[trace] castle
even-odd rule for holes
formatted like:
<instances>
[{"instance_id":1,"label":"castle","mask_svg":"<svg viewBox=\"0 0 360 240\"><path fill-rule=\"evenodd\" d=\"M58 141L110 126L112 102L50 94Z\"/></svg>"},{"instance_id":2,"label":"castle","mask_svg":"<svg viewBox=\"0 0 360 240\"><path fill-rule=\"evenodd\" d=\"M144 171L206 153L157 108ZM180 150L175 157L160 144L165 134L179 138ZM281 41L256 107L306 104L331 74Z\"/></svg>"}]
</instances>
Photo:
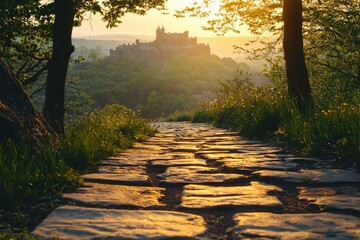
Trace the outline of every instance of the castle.
<instances>
[{"instance_id":1,"label":"castle","mask_svg":"<svg viewBox=\"0 0 360 240\"><path fill-rule=\"evenodd\" d=\"M189 37L189 32L185 31L184 33L166 33L164 27L158 27L156 31L156 38L153 42L145 43L141 43L138 39L132 44L126 44L118 46L115 50L110 50L110 57L118 59L131 59L154 60L166 60L173 57L182 55L183 56L206 55L210 55L210 49L209 45L202 44L198 44L196 37Z\"/></svg>"}]
</instances>

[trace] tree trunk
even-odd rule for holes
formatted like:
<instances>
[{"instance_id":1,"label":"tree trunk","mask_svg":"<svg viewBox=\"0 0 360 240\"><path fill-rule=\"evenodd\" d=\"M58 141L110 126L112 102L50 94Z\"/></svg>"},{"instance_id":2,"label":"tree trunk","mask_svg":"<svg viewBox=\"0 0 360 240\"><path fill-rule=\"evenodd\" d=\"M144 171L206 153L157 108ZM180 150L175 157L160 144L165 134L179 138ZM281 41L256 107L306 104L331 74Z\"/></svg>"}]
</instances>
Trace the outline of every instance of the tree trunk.
<instances>
[{"instance_id":1,"label":"tree trunk","mask_svg":"<svg viewBox=\"0 0 360 240\"><path fill-rule=\"evenodd\" d=\"M45 120L38 111L36 111L29 98L9 67L0 59L0 140L13 139L21 139L26 141L32 149L37 151L43 149L48 143L56 141L56 136L48 125L47 125Z\"/></svg>"},{"instance_id":2,"label":"tree trunk","mask_svg":"<svg viewBox=\"0 0 360 240\"><path fill-rule=\"evenodd\" d=\"M299 108L303 109L312 104L312 100L310 84L309 82L307 68L305 62L303 45L302 26L302 0L284 0L283 7L284 33L284 38L283 45L285 57L287 77L288 89L289 96L295 100Z\"/></svg>"},{"instance_id":3,"label":"tree trunk","mask_svg":"<svg viewBox=\"0 0 360 240\"><path fill-rule=\"evenodd\" d=\"M44 116L48 122L57 133L63 133L64 129L64 122L65 108L64 104L65 100L64 98L65 94L65 83L70 56L74 49L72 45L71 39L74 20L74 4L73 0L55 0L55 19L53 33L53 47L51 61L50 59L46 87L46 97L43 112Z\"/></svg>"}]
</instances>

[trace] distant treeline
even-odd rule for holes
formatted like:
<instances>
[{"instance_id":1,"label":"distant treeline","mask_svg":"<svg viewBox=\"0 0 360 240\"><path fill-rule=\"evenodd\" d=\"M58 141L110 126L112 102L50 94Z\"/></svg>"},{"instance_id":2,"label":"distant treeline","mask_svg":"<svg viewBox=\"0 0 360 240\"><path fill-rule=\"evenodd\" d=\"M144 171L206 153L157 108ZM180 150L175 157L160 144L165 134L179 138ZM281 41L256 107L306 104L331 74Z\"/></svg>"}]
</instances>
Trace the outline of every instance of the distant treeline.
<instances>
[{"instance_id":1,"label":"distant treeline","mask_svg":"<svg viewBox=\"0 0 360 240\"><path fill-rule=\"evenodd\" d=\"M145 62L138 60L119 60L106 57L78 63L73 63L70 68L69 73L69 82L76 81L76 85L77 91L87 95L94 101L94 106L98 107L114 103L121 104L140 111L143 116L153 118L162 116L166 116L176 111L190 111L196 108L199 100L214 94L220 82L233 77L234 71L239 70L253 74L253 79L257 79L260 81L266 81L261 73L255 73L246 63L238 63L230 58L223 58L214 55L210 56L177 57L165 62Z\"/></svg>"}]
</instances>

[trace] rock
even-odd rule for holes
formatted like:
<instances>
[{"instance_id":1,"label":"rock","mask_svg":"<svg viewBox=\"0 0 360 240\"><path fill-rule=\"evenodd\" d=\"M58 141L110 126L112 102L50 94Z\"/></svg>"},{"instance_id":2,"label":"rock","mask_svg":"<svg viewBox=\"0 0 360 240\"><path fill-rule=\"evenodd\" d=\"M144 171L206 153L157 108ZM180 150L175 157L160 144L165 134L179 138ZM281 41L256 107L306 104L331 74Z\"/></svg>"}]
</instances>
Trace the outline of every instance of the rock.
<instances>
[{"instance_id":1,"label":"rock","mask_svg":"<svg viewBox=\"0 0 360 240\"><path fill-rule=\"evenodd\" d=\"M132 149L135 150L144 150L160 152L167 150L169 149L167 147L163 147L158 145L154 145L138 143L136 143L134 144Z\"/></svg>"},{"instance_id":2,"label":"rock","mask_svg":"<svg viewBox=\"0 0 360 240\"><path fill-rule=\"evenodd\" d=\"M201 149L199 148L201 147L199 147L195 145L178 145L171 147L171 150L174 152L195 152Z\"/></svg>"},{"instance_id":3,"label":"rock","mask_svg":"<svg viewBox=\"0 0 360 240\"><path fill-rule=\"evenodd\" d=\"M171 156L174 159L181 159L185 158L189 159L188 158L192 159L195 158L195 154L194 153L178 152L172 152L164 154L167 156ZM158 159L153 159L156 160Z\"/></svg>"},{"instance_id":4,"label":"rock","mask_svg":"<svg viewBox=\"0 0 360 240\"><path fill-rule=\"evenodd\" d=\"M133 206L142 208L149 207L160 207L164 204L159 203L159 199L164 196L161 192L166 190L164 188L150 187L129 186L115 185L100 184L94 183L85 183L84 187L79 188L76 193L67 193L63 195L63 198L89 205L100 206L102 205L105 206L117 207L122 206Z\"/></svg>"},{"instance_id":5,"label":"rock","mask_svg":"<svg viewBox=\"0 0 360 240\"><path fill-rule=\"evenodd\" d=\"M128 158L120 157L110 157L105 160L102 160L100 164L102 165L111 166L142 166L146 164L146 161L138 160L129 160Z\"/></svg>"},{"instance_id":6,"label":"rock","mask_svg":"<svg viewBox=\"0 0 360 240\"><path fill-rule=\"evenodd\" d=\"M297 169L298 164L285 161L277 160L263 161L255 160L243 160L239 161L235 159L222 159L217 162L224 164L223 165L223 166L240 170L257 170L261 169L280 170L290 170Z\"/></svg>"},{"instance_id":7,"label":"rock","mask_svg":"<svg viewBox=\"0 0 360 240\"><path fill-rule=\"evenodd\" d=\"M206 141L207 142L209 143L210 142L227 141L235 141L239 140L239 137L237 136L225 136L227 135L221 136L213 136L209 135L211 136L203 136L203 137Z\"/></svg>"},{"instance_id":8,"label":"rock","mask_svg":"<svg viewBox=\"0 0 360 240\"><path fill-rule=\"evenodd\" d=\"M353 210L360 211L360 191L358 188L350 187L344 187L322 188L309 188L301 187L299 193L299 199L303 199L309 201L322 207L332 208Z\"/></svg>"},{"instance_id":9,"label":"rock","mask_svg":"<svg viewBox=\"0 0 360 240\"><path fill-rule=\"evenodd\" d=\"M262 177L274 178L276 179L283 180L288 182L303 183L308 183L312 182L321 183L342 183L346 182L351 183L360 183L360 174L351 171L336 169L321 169L319 170L303 170L299 172L279 171L264 170L260 171L254 172L254 174L258 174Z\"/></svg>"},{"instance_id":10,"label":"rock","mask_svg":"<svg viewBox=\"0 0 360 240\"><path fill-rule=\"evenodd\" d=\"M147 175L137 174L133 174L129 175L125 174L112 174L98 173L95 173L91 174L86 174L81 176L87 181L90 182L102 183L109 184L117 184L132 185L149 186L150 184L149 179Z\"/></svg>"},{"instance_id":11,"label":"rock","mask_svg":"<svg viewBox=\"0 0 360 240\"><path fill-rule=\"evenodd\" d=\"M21 139L29 144L30 150L35 152L44 149L50 142L57 143L57 137L53 130L51 129L42 116L35 108L21 85L9 67L0 59L0 140L9 139Z\"/></svg>"},{"instance_id":12,"label":"rock","mask_svg":"<svg viewBox=\"0 0 360 240\"><path fill-rule=\"evenodd\" d=\"M64 239L142 239L198 239L205 238L206 224L202 217L196 215L177 212L161 211L131 210L116 210L92 208L87 208L71 206L64 206L54 210L31 234L44 239L51 239L55 238Z\"/></svg>"},{"instance_id":13,"label":"rock","mask_svg":"<svg viewBox=\"0 0 360 240\"><path fill-rule=\"evenodd\" d=\"M187 159L182 159L164 160L158 160L152 161L152 165L155 166L206 166L206 161L202 159L193 158L189 158Z\"/></svg>"},{"instance_id":14,"label":"rock","mask_svg":"<svg viewBox=\"0 0 360 240\"><path fill-rule=\"evenodd\" d=\"M204 150L221 151L237 152L237 151L245 149L243 147L243 145L206 145L205 147L204 145Z\"/></svg>"},{"instance_id":15,"label":"rock","mask_svg":"<svg viewBox=\"0 0 360 240\"><path fill-rule=\"evenodd\" d=\"M236 140L229 141L225 141L219 140L221 141L215 141L211 143L216 146L227 145L246 145L255 144L259 144L262 142L256 141L250 141L242 140L239 138Z\"/></svg>"},{"instance_id":16,"label":"rock","mask_svg":"<svg viewBox=\"0 0 360 240\"><path fill-rule=\"evenodd\" d=\"M113 174L130 175L147 175L146 170L144 166L100 166L98 170L99 173L109 173Z\"/></svg>"},{"instance_id":17,"label":"rock","mask_svg":"<svg viewBox=\"0 0 360 240\"><path fill-rule=\"evenodd\" d=\"M360 236L360 219L356 217L344 215L328 213L310 214L279 214L259 212L255 213L239 213L233 216L236 224L233 228L228 230L233 232L233 237L237 239L249 238L266 239L358 239Z\"/></svg>"},{"instance_id":18,"label":"rock","mask_svg":"<svg viewBox=\"0 0 360 240\"><path fill-rule=\"evenodd\" d=\"M282 191L282 189L276 186L262 183L258 182L251 182L250 185L230 187L218 187L203 185L197 185L193 184L187 185L184 188L183 196L214 196L212 197L220 196L243 195L249 195L253 194L258 195L265 195L271 191Z\"/></svg>"},{"instance_id":19,"label":"rock","mask_svg":"<svg viewBox=\"0 0 360 240\"><path fill-rule=\"evenodd\" d=\"M184 184L189 183L218 183L222 182L235 181L239 179L244 178L244 175L237 174L233 174L215 173L210 171L216 171L216 168L212 168L196 166L189 166L185 167L170 167L165 171L167 172L157 175L158 178L160 178L162 183Z\"/></svg>"},{"instance_id":20,"label":"rock","mask_svg":"<svg viewBox=\"0 0 360 240\"><path fill-rule=\"evenodd\" d=\"M268 161L277 160L272 158L259 155L258 154L242 153L237 152L235 153L227 152L229 153L217 153L203 154L203 157L209 160L232 159L230 160L240 161L238 160L255 161Z\"/></svg>"},{"instance_id":21,"label":"rock","mask_svg":"<svg viewBox=\"0 0 360 240\"><path fill-rule=\"evenodd\" d=\"M267 192L276 190L277 191L282 191L278 187L259 183L257 182L252 182L250 186L224 187L217 187L202 185L186 185L183 192L182 198L182 202L180 206L186 208L207 208L228 206L245 207L261 207L282 208L282 204L276 197L267 195Z\"/></svg>"},{"instance_id":22,"label":"rock","mask_svg":"<svg viewBox=\"0 0 360 240\"><path fill-rule=\"evenodd\" d=\"M127 161L144 161L144 165L147 161L154 160L165 160L173 158L169 155L161 154L161 152L151 151L136 151L133 149L131 149L117 155L116 157L125 158L129 160Z\"/></svg>"}]
</instances>

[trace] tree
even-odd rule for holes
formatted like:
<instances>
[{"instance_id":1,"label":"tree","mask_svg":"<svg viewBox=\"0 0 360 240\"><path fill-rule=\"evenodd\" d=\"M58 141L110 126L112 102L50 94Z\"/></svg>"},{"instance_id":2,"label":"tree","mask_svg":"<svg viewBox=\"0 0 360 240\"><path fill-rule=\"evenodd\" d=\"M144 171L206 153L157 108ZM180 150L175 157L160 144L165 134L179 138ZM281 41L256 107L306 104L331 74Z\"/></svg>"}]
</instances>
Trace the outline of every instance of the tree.
<instances>
[{"instance_id":1,"label":"tree","mask_svg":"<svg viewBox=\"0 0 360 240\"><path fill-rule=\"evenodd\" d=\"M64 101L65 83L68 65L70 56L74 49L71 43L71 35L73 27L80 24L83 19L86 12L99 13L103 15L103 20L107 22L107 27L114 27L121 22L121 18L127 13L145 14L147 10L160 6L161 8L166 0L147 0L143 1L137 0L107 0L103 1L91 0L55 0L55 20L53 32L53 51L49 66L49 70L47 79L46 96L45 104L43 113L46 119L55 130L60 133L64 131L64 116L65 112Z\"/></svg>"},{"instance_id":2,"label":"tree","mask_svg":"<svg viewBox=\"0 0 360 240\"><path fill-rule=\"evenodd\" d=\"M212 0L203 0L202 3L195 3L193 7L189 7L182 11L178 11L178 17L187 12L191 12L196 16L207 17L214 16L208 21L208 25L203 29L211 30L223 34L229 31L233 31L239 33L239 26L246 25L253 34L261 36L266 33L272 36L276 36L276 40L266 44L266 47L257 51L253 52L255 57L259 57L258 52L264 50L268 53L274 49L279 40L283 37L283 48L285 56L287 74L288 92L290 97L295 99L298 104L301 108L306 106L311 100L311 91L304 57L302 31L302 4L301 0L259 0L242 1L224 0L220 1L219 11L214 13L209 12L212 4L217 4Z\"/></svg>"},{"instance_id":3,"label":"tree","mask_svg":"<svg viewBox=\"0 0 360 240\"><path fill-rule=\"evenodd\" d=\"M304 50L306 63L311 65L310 79L312 82L317 81L318 76L323 76L322 84L326 81L329 86L339 86L338 92L348 92L359 87L358 83L360 78L360 41L359 37L360 15L360 2L356 0L303 0L303 24L302 29L304 40ZM204 29L213 31L222 34L231 31L239 33L242 26L246 26L251 33L258 36L256 40L251 42L260 42L264 44L263 47L256 47L255 49L237 48L241 51L252 54L252 58L268 57L271 52L279 52L279 43L284 39L283 8L289 2L282 0L251 0L247 1L237 0L223 0L219 1L211 0L204 0L196 3L195 5L178 12L178 16L183 16L186 12L190 12L194 16L209 17L208 24ZM212 13L206 10L211 9L210 4L220 4L219 11ZM302 85L305 96L308 95L307 83ZM299 5L299 1L291 1L295 2Z\"/></svg>"},{"instance_id":4,"label":"tree","mask_svg":"<svg viewBox=\"0 0 360 240\"><path fill-rule=\"evenodd\" d=\"M5 0L0 2L0 13L1 17L0 24L2 32L6 30L6 34L1 34L1 40L7 41L11 40L8 45L4 44L1 46L6 46L6 52L10 55L5 59L16 59L19 63L12 69L24 69L22 65L28 63L19 61L22 51L19 47L25 45L20 40L25 39L29 40L31 46L25 53L34 58L35 66L29 66L28 72L36 70L31 77L27 77L25 81L32 82L36 80L42 73L48 69L48 73L46 83L46 97L43 113L46 119L57 132L63 132L64 112L65 114L64 101L65 81L70 55L74 49L71 42L71 34L74 26L79 26L87 13L94 14L101 14L108 27L114 27L121 22L121 18L127 13L133 13L142 15L152 8L156 8L163 9L166 0L147 0L143 1L137 0L57 0L50 1L32 0L26 1L20 0ZM51 50L51 57L48 64L46 60L49 59L50 54L45 55L41 60L41 63L36 63L39 59L35 58L37 49L42 50L46 49L47 53ZM28 37L28 31L24 31L30 26L32 35ZM36 44L37 40L40 44Z\"/></svg>"},{"instance_id":5,"label":"tree","mask_svg":"<svg viewBox=\"0 0 360 240\"><path fill-rule=\"evenodd\" d=\"M304 14L306 18L304 25L305 50L306 56L308 62L310 78L313 85L314 94L321 98L338 97L339 101L351 101L359 95L360 83L360 2L353 0L327 0L320 3L316 1L308 1L304 7Z\"/></svg>"},{"instance_id":6,"label":"tree","mask_svg":"<svg viewBox=\"0 0 360 240\"><path fill-rule=\"evenodd\" d=\"M53 22L48 14L49 10L47 6L42 6L38 0L30 0L26 1L20 0L14 0L10 1L0 1L0 55L3 60L13 71L17 79L25 86L33 83L44 76L47 70L47 63L50 58L51 52L51 30Z\"/></svg>"},{"instance_id":7,"label":"tree","mask_svg":"<svg viewBox=\"0 0 360 240\"><path fill-rule=\"evenodd\" d=\"M287 77L288 91L290 97L295 99L300 109L304 109L311 101L311 92L307 69L305 61L303 46L302 27L302 4L301 0L284 0L283 5L284 36L283 44L285 59Z\"/></svg>"},{"instance_id":8,"label":"tree","mask_svg":"<svg viewBox=\"0 0 360 240\"><path fill-rule=\"evenodd\" d=\"M44 117L56 132L61 133L64 131L65 100L65 82L70 56L74 49L71 41L72 31L74 24L75 8L73 0L55 0L55 19L53 31L53 46L51 59L49 63L49 67L46 84L46 95L43 113Z\"/></svg>"}]
</instances>

